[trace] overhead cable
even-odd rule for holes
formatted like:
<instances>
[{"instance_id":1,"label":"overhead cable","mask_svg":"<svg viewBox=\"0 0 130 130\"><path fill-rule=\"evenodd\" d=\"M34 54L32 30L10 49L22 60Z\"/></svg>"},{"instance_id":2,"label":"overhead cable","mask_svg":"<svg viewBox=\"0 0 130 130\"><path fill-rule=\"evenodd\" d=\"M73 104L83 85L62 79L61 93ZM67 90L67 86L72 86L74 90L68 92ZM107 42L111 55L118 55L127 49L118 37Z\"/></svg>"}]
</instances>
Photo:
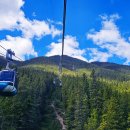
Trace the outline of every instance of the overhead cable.
<instances>
[{"instance_id":1,"label":"overhead cable","mask_svg":"<svg viewBox=\"0 0 130 130\"><path fill-rule=\"evenodd\" d=\"M60 63L59 67L60 75L62 72L62 68L63 64L62 66L63 62L64 48L64 44L65 34L66 20L66 10L67 0L64 0L64 4L63 15L63 24L62 37L62 54L60 58Z\"/></svg>"},{"instance_id":2,"label":"overhead cable","mask_svg":"<svg viewBox=\"0 0 130 130\"><path fill-rule=\"evenodd\" d=\"M14 57L15 57L20 60L23 61L22 59L14 55ZM1 44L0 47L4 49L6 51L7 51L6 47L5 49Z\"/></svg>"}]
</instances>

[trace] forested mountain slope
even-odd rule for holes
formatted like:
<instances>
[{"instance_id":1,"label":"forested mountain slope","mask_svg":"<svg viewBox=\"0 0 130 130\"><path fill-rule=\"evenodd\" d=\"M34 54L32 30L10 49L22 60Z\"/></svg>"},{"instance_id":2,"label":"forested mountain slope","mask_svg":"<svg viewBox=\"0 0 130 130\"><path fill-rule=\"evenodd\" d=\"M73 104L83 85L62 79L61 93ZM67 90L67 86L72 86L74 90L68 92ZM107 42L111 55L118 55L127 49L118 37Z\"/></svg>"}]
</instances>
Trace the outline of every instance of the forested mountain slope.
<instances>
[{"instance_id":1,"label":"forested mountain slope","mask_svg":"<svg viewBox=\"0 0 130 130\"><path fill-rule=\"evenodd\" d=\"M90 68L94 69L95 68L103 68L112 70L116 70L120 71L121 69L126 70L130 70L130 66L125 65L121 65L113 63L105 62L94 62L90 63L74 58L70 57L66 55L64 55L63 58L63 67L71 70L74 68L76 69L85 68ZM43 57L39 57L31 59L21 63L20 65L36 64L44 64L59 65L60 56L56 55L57 56Z\"/></svg>"},{"instance_id":2,"label":"forested mountain slope","mask_svg":"<svg viewBox=\"0 0 130 130\"><path fill-rule=\"evenodd\" d=\"M57 81L54 85L54 81L58 76L58 68L57 64L58 60L53 64L47 65L50 63L43 64L44 61L39 60L39 62L34 61L29 63L31 61L26 61L27 63L18 64L18 75L19 83L18 81L19 91L17 96L8 98L0 97L0 129L5 130L62 130L62 125L58 119L57 114L62 118L65 126L66 130L130 130L130 85L129 72L125 72L130 66L120 66L119 64L119 68L123 69L123 72L112 68L108 68L105 66L118 66L114 64L109 63L99 64L99 63L93 66L82 67L75 70L67 69L72 63L72 59L68 57L66 59L68 63L64 69L63 67L63 74L61 78L62 82L62 88ZM74 59L79 66L82 61ZM52 59L55 59L55 55ZM91 65L91 63L87 63L87 64ZM86 64L84 61L83 64Z\"/></svg>"},{"instance_id":3,"label":"forested mountain slope","mask_svg":"<svg viewBox=\"0 0 130 130\"><path fill-rule=\"evenodd\" d=\"M14 97L4 98L6 97L0 97L0 103L1 101L0 110L0 129L5 130L42 130L40 129L47 130L52 130L52 129L56 130L60 130L61 128L60 124L56 118L56 116L52 107L51 106L52 101L57 97L59 93L57 94L56 94L54 85L53 84L53 79L54 75L51 73L40 71L42 70L29 69L23 68L25 69L20 69L18 70L19 74L19 84L18 82L19 90L18 95ZM61 89L58 86L57 87L57 89Z\"/></svg>"},{"instance_id":4,"label":"forested mountain slope","mask_svg":"<svg viewBox=\"0 0 130 130\"><path fill-rule=\"evenodd\" d=\"M130 66L125 65L121 65L113 63L105 62L94 62L90 63L74 58L70 57L66 55L64 55L63 58L63 67L67 69L73 70L74 69L79 69L83 68L90 69L102 69L100 68L104 69L118 71L119 73L119 71L123 73L130 73ZM34 64L40 64L44 65L42 64L56 65L58 66L59 64L60 56L56 55L57 56L43 57L45 56L39 57L38 57L28 60L20 62L21 61L15 61L13 62L19 66L24 66ZM5 57L4 59L1 55L0 58L0 66L4 65L6 64Z\"/></svg>"},{"instance_id":5,"label":"forested mountain slope","mask_svg":"<svg viewBox=\"0 0 130 130\"><path fill-rule=\"evenodd\" d=\"M126 65L120 65L115 63L103 62L93 62L91 63L100 67L112 70L116 70L117 71L126 73L130 73L130 66Z\"/></svg>"},{"instance_id":6,"label":"forested mountain slope","mask_svg":"<svg viewBox=\"0 0 130 130\"><path fill-rule=\"evenodd\" d=\"M91 64L81 60L74 58L64 55L63 58L63 67L68 69L72 70L74 66L76 69L81 68L93 68L97 66L92 64ZM44 57L40 57L31 59L21 63L20 65L25 66L25 65L36 64L46 64L55 65L59 65L60 56L56 55L57 56Z\"/></svg>"},{"instance_id":7,"label":"forested mountain slope","mask_svg":"<svg viewBox=\"0 0 130 130\"><path fill-rule=\"evenodd\" d=\"M120 80L125 81L123 80L128 81L130 78L130 66L114 64L115 63L96 62L88 63L84 61L82 61L78 59L70 57L65 55L63 58L63 67L66 69L73 71L78 71L80 73L85 73L83 72L90 73L94 68L95 70L95 75L98 77L104 77L104 78ZM18 64L20 66L34 66L38 65L37 67L41 65L45 66L46 65L57 66L58 69L59 61L60 57L58 56L52 56L50 57L40 57L29 60L26 61Z\"/></svg>"},{"instance_id":8,"label":"forested mountain slope","mask_svg":"<svg viewBox=\"0 0 130 130\"><path fill-rule=\"evenodd\" d=\"M40 69L29 68L24 67L24 68L19 69L19 92L17 96L12 98L0 98L1 105L0 108L0 125L3 130L9 130L7 129L18 130L61 130L62 127L60 123L57 119L55 112L52 106L52 102L54 104L58 113L63 119L67 130L107 130L111 129L118 130L128 130L130 127L130 82L111 81L99 79L96 79L94 69L89 77L84 74L81 76L73 76L63 75L62 80L62 85L63 83L62 89L58 84L54 85L53 81L56 76L52 73L44 71Z\"/></svg>"},{"instance_id":9,"label":"forested mountain slope","mask_svg":"<svg viewBox=\"0 0 130 130\"><path fill-rule=\"evenodd\" d=\"M7 63L6 59L4 58L6 57L0 56L0 68L3 67L1 68L5 68L5 67ZM21 61L13 60L12 64L14 65L18 65L21 64Z\"/></svg>"},{"instance_id":10,"label":"forested mountain slope","mask_svg":"<svg viewBox=\"0 0 130 130\"><path fill-rule=\"evenodd\" d=\"M84 61L74 58L70 57L65 55L63 58L63 67L68 70L73 71L77 71L81 74L85 72L90 74L90 73L94 68L95 70L95 75L102 78L103 77L109 79L114 79L124 81L128 81L130 78L130 66L125 65L121 65L113 63L103 62L96 62L88 63ZM53 56L49 57L39 57L35 58L25 61L22 62L18 61L14 61L15 64L20 67L25 66L34 66L39 65L37 67L42 65L44 68L48 66L52 66L52 68L57 66L57 70L58 69L59 61L60 57L58 56ZM2 57L0 57L0 66L5 66L6 64L6 62L4 58ZM53 72L53 69L52 70Z\"/></svg>"}]
</instances>

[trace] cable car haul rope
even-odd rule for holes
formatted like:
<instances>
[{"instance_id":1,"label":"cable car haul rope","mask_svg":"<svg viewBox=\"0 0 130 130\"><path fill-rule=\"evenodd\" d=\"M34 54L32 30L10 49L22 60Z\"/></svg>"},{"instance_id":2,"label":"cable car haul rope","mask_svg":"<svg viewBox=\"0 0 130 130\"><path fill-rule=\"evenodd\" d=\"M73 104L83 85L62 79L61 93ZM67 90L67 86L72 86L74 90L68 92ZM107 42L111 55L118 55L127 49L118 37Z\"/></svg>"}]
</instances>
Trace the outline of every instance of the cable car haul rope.
<instances>
[{"instance_id":1,"label":"cable car haul rope","mask_svg":"<svg viewBox=\"0 0 130 130\"><path fill-rule=\"evenodd\" d=\"M0 47L6 51L6 53L9 49L4 48L1 44ZM21 61L24 61L22 59L14 55L14 57L15 57ZM3 55L5 54L0 53Z\"/></svg>"},{"instance_id":2,"label":"cable car haul rope","mask_svg":"<svg viewBox=\"0 0 130 130\"><path fill-rule=\"evenodd\" d=\"M63 17L63 28L62 32L63 30L62 35L62 54L60 58L59 70L60 76L62 73L62 68L63 64L62 66L63 62L64 48L64 44L65 34L66 20L66 10L67 0L64 0L64 4Z\"/></svg>"},{"instance_id":3,"label":"cable car haul rope","mask_svg":"<svg viewBox=\"0 0 130 130\"><path fill-rule=\"evenodd\" d=\"M61 76L62 74L63 61L64 51L64 44L65 34L66 20L66 10L67 0L64 0L64 4L63 15L63 23L62 36L62 52L60 57L59 66L59 73L58 77L55 77L53 83L56 85L62 86Z\"/></svg>"}]
</instances>

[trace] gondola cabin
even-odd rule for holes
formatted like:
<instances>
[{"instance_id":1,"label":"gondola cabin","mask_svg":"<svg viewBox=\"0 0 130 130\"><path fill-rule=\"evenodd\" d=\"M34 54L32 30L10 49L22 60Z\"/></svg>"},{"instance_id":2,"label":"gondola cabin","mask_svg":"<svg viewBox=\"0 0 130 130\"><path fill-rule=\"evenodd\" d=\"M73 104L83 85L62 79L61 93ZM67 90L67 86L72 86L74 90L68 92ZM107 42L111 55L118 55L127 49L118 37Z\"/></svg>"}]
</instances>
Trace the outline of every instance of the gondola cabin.
<instances>
[{"instance_id":1,"label":"gondola cabin","mask_svg":"<svg viewBox=\"0 0 130 130\"><path fill-rule=\"evenodd\" d=\"M55 79L54 77L53 83L54 85L62 87L62 81L58 78L60 77L56 77Z\"/></svg>"},{"instance_id":2,"label":"gondola cabin","mask_svg":"<svg viewBox=\"0 0 130 130\"><path fill-rule=\"evenodd\" d=\"M17 89L16 78L16 74L15 70L4 70L0 71L0 95L3 96L15 96L17 93Z\"/></svg>"}]
</instances>

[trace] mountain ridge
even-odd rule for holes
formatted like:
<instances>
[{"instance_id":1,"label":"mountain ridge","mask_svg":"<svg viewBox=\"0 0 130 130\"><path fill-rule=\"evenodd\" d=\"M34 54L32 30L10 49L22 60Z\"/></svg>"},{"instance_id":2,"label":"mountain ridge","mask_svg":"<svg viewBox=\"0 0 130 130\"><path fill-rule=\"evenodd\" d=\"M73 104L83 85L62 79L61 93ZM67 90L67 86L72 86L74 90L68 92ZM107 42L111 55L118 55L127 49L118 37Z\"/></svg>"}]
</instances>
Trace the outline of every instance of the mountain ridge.
<instances>
[{"instance_id":1,"label":"mountain ridge","mask_svg":"<svg viewBox=\"0 0 130 130\"><path fill-rule=\"evenodd\" d=\"M91 63L75 58L65 55L63 57L63 62L62 60L63 66L63 67L70 70L77 69L85 68L90 69L103 68L113 70L120 71L121 69L130 71L130 67L129 65L125 65L109 62L97 62L99 61L91 62ZM56 55L48 57L43 56L30 59L22 62L18 61L14 61L15 64L19 66L24 66L32 64L46 64L55 65L59 66L60 57L59 55ZM4 66L6 65L6 61L4 57L2 56L0 56L0 66Z\"/></svg>"}]
</instances>

